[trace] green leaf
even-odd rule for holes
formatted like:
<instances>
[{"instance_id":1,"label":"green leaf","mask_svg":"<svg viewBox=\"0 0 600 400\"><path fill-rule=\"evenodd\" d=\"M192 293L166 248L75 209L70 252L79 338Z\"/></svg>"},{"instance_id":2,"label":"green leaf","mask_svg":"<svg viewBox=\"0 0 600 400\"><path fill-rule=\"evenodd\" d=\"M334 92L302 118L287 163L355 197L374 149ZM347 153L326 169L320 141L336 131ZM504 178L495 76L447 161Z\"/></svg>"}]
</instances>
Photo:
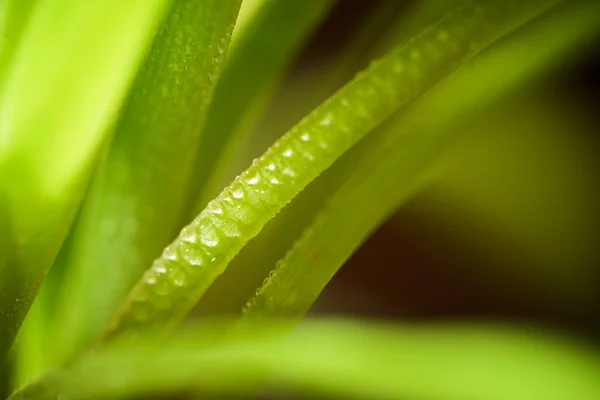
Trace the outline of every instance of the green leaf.
<instances>
[{"instance_id":1,"label":"green leaf","mask_svg":"<svg viewBox=\"0 0 600 400\"><path fill-rule=\"evenodd\" d=\"M13 59L14 54L17 49L31 13L32 8L38 0L3 0L0 4L0 87L2 87L7 72Z\"/></svg>"},{"instance_id":2,"label":"green leaf","mask_svg":"<svg viewBox=\"0 0 600 400\"><path fill-rule=\"evenodd\" d=\"M86 346L99 332L152 261L176 235L182 219L202 124L213 96L213 89L218 78L240 4L240 0L178 0L173 5L155 39L148 57L137 77L119 118L111 146L95 177L65 252L65 275L55 320L57 331L54 346L62 359Z\"/></svg>"},{"instance_id":3,"label":"green leaf","mask_svg":"<svg viewBox=\"0 0 600 400\"><path fill-rule=\"evenodd\" d=\"M333 192L343 179L338 168L330 168L315 180L273 219L257 237L246 245L238 256L234 258L226 270L208 290L194 309L195 313L214 315L238 313L275 264L285 253L324 204L326 197ZM272 116L265 116L257 126L245 154L236 155L237 165L242 167L252 160L251 154L260 153L259 149L266 148L284 131L313 109L351 79L354 73L367 65L364 54L398 12L398 8L406 6L401 2L380 2L364 17L356 29L340 48L329 56L329 61L321 67L309 72L306 77L295 77L290 81L291 85L282 88L282 92L286 93L273 100L276 111ZM351 154L345 154L342 158L348 158ZM221 294L228 293L227 297Z\"/></svg>"},{"instance_id":4,"label":"green leaf","mask_svg":"<svg viewBox=\"0 0 600 400\"><path fill-rule=\"evenodd\" d=\"M341 321L307 321L290 334L281 334L289 325L266 320L258 326L250 325L228 340L214 345L215 333L203 326L176 335L171 343L161 346L147 345L109 347L87 355L73 364L50 374L37 383L12 396L11 400L37 400L62 398L95 399L127 398L170 394L193 390L206 394L250 394L267 375L270 386L287 386L303 391L353 398L376 399L414 398L419 399L529 400L534 399L560 400L565 399L596 400L600 395L600 356L596 350L540 331L536 332L500 326L455 325L399 326Z\"/></svg>"},{"instance_id":5,"label":"green leaf","mask_svg":"<svg viewBox=\"0 0 600 400\"><path fill-rule=\"evenodd\" d=\"M86 186L90 169L145 52L163 12L166 0L145 0L119 1L39 0L30 11L27 27L21 32L21 40L5 73L0 96L0 255L0 359L4 357L36 294L45 274L64 240Z\"/></svg>"},{"instance_id":6,"label":"green leaf","mask_svg":"<svg viewBox=\"0 0 600 400\"><path fill-rule=\"evenodd\" d=\"M192 208L190 218L198 214L230 179L228 167L234 154L241 144L245 143L253 125L277 83L294 57L333 4L333 0L306 0L300 1L278 0L265 0L260 3L243 29L227 58L223 73L215 90L215 94L204 129L194 170L194 182L191 193Z\"/></svg>"},{"instance_id":7,"label":"green leaf","mask_svg":"<svg viewBox=\"0 0 600 400\"><path fill-rule=\"evenodd\" d=\"M342 176L351 162L357 166L355 171L335 193L264 283L255 296L246 305L247 316L275 316L300 317L306 313L329 281L349 257L390 214L418 188L428 181L431 167L446 148L462 132L461 127L480 111L527 80L537 77L563 59L566 54L600 28L600 6L586 1L574 1L559 7L465 65L448 79L425 96L412 104L407 111L399 115L386 131L371 135L356 150L346 155L337 175ZM431 121L430 115L435 115L435 121Z\"/></svg>"},{"instance_id":8,"label":"green leaf","mask_svg":"<svg viewBox=\"0 0 600 400\"><path fill-rule=\"evenodd\" d=\"M147 328L167 332L180 322L215 279L248 241L258 234L264 225L272 218L309 183L353 145L394 112L418 96L457 68L461 63L499 37L553 5L554 1L529 3L494 0L483 4L469 4L454 11L433 27L425 31L406 45L394 50L362 73L294 127L259 158L214 200L200 214L159 257L133 290L117 316L107 330L104 339L134 335Z\"/></svg>"}]
</instances>

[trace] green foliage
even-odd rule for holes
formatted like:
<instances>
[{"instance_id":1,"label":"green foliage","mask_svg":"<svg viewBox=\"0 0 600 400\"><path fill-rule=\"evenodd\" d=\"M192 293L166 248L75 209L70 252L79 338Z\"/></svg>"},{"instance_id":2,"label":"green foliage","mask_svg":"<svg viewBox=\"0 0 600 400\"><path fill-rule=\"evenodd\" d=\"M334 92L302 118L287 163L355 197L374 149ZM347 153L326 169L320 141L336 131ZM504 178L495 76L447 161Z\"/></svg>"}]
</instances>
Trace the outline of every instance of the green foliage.
<instances>
[{"instance_id":1,"label":"green foliage","mask_svg":"<svg viewBox=\"0 0 600 400\"><path fill-rule=\"evenodd\" d=\"M525 81L551 67L566 52L596 29L596 17L580 4L569 5L552 11L526 29L521 30L486 53L466 64L447 80L415 102L407 109L370 136L332 169L337 177L348 175L343 185L330 196L326 205L274 270L245 308L247 315L301 317L307 312L331 278L358 247L415 189L425 184L430 178L427 172L445 149L461 131L460 127L484 108ZM436 115L435 123L429 120L427 115Z\"/></svg>"},{"instance_id":2,"label":"green foliage","mask_svg":"<svg viewBox=\"0 0 600 400\"><path fill-rule=\"evenodd\" d=\"M119 346L98 351L65 368L55 372L25 390L14 395L11 400L71 398L86 399L121 398L195 390L204 394L243 394L265 380L272 385L284 385L307 391L353 398L384 399L406 398L431 399L527 400L533 398L595 400L600 394L599 367L594 350L542 332L535 333L498 326L434 325L425 327L395 326L332 321L303 323L289 335L280 333L289 327L289 323L272 321L264 325L249 325L225 342L209 345L215 339L215 332L204 326L177 334L166 346L154 346L144 340L134 346Z\"/></svg>"},{"instance_id":3,"label":"green foliage","mask_svg":"<svg viewBox=\"0 0 600 400\"><path fill-rule=\"evenodd\" d=\"M600 397L600 357L595 350L542 331L466 324L421 327L328 321L297 323L345 261L397 208L445 169L438 160L471 119L519 86L544 74L600 29L600 3L583 0L492 0L417 2L407 11L396 1L377 5L309 86L299 77L292 106L283 107L285 115L266 122L274 131L329 97L275 142L212 201L208 201L238 172L243 144L263 150L272 137L254 132L293 60L333 6L334 0L245 0L239 17L241 0L145 0L92 2L70 0L0 1L0 363L4 359L28 310L29 315L12 354L14 399L119 398L180 394L251 395L258 389L288 387L317 394L358 398L499 399L595 399ZM210 288L223 300L209 311L238 310L232 320L192 323L173 332ZM283 257L241 314L241 299L248 299L248 289ZM236 257L244 273L229 275L225 286L212 285ZM353 79L349 76L373 57L379 57ZM54 266L32 307L50 265ZM199 216L181 230L181 226L200 210ZM247 244L260 233L259 242Z\"/></svg>"},{"instance_id":4,"label":"green foliage","mask_svg":"<svg viewBox=\"0 0 600 400\"><path fill-rule=\"evenodd\" d=\"M214 200L200 214L163 253L133 290L117 317L112 322L104 338L138 334L140 330L151 328L167 332L180 322L236 254L289 202L308 184L353 145L400 107L406 104L456 68L463 61L504 33L548 7L551 2L532 5L493 0L484 6L477 4L469 4L454 11L433 28L427 30L406 45L394 50L371 66L293 128L260 157Z\"/></svg>"},{"instance_id":5,"label":"green foliage","mask_svg":"<svg viewBox=\"0 0 600 400\"><path fill-rule=\"evenodd\" d=\"M194 174L193 165L203 123L228 45L240 1L202 0L180 0L175 2L155 39L149 55L137 76L117 122L110 149L99 167L74 230L64 252L61 269L65 269L57 313L57 338L66 348L60 352L66 355L82 349L97 335L157 254L176 235L187 201L186 189ZM104 285L96 284L101 279Z\"/></svg>"},{"instance_id":6,"label":"green foliage","mask_svg":"<svg viewBox=\"0 0 600 400\"><path fill-rule=\"evenodd\" d=\"M45 274L62 244L84 192L89 174L108 129L133 78L166 2L162 0L88 2L56 0L43 0L28 9L29 3L9 2L5 21L2 48L9 56L3 64L0 100L0 214L2 218L0 236L0 317L0 358L4 357L36 294ZM110 27L105 24L106 19L111 21ZM29 10L28 18L23 15Z\"/></svg>"},{"instance_id":7,"label":"green foliage","mask_svg":"<svg viewBox=\"0 0 600 400\"><path fill-rule=\"evenodd\" d=\"M322 19L333 3L333 0L308 0L291 2L287 0L267 0L260 3L252 18L244 28L243 33L232 47L221 78L217 85L200 146L200 155L196 161L192 191L193 206L190 219L197 215L230 179L227 166L239 146L247 141L246 137L270 93L287 66L313 29Z\"/></svg>"}]
</instances>

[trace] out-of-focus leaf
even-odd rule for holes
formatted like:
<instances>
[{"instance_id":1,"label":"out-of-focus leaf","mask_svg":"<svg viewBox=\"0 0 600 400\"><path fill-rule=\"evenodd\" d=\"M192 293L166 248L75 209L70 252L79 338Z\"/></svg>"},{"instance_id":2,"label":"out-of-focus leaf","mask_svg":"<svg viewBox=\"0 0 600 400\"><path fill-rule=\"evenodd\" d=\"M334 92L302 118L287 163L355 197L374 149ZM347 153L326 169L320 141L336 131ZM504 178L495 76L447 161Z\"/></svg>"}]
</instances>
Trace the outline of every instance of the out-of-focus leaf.
<instances>
[{"instance_id":1,"label":"out-of-focus leaf","mask_svg":"<svg viewBox=\"0 0 600 400\"><path fill-rule=\"evenodd\" d=\"M12 60L19 43L22 35L27 25L31 12L32 8L38 0L3 0L0 4L0 87L2 87L6 73Z\"/></svg>"},{"instance_id":2,"label":"out-of-focus leaf","mask_svg":"<svg viewBox=\"0 0 600 400\"><path fill-rule=\"evenodd\" d=\"M173 5L155 39L149 55L135 81L118 121L111 146L96 175L65 252L66 275L62 279L61 295L55 315L56 334L54 346L62 359L87 345L97 335L145 269L177 233L183 212L201 127L213 94L213 89L220 71L240 4L240 0L177 0Z\"/></svg>"},{"instance_id":3,"label":"out-of-focus leaf","mask_svg":"<svg viewBox=\"0 0 600 400\"><path fill-rule=\"evenodd\" d=\"M167 0L149 0L118 1L40 0L31 8L26 29L21 32L19 46L13 50L12 60L5 71L0 92L0 288L0 358L4 357L35 296L47 270L55 257L69 228L83 194L89 174L99 148L135 74L164 10Z\"/></svg>"},{"instance_id":4,"label":"out-of-focus leaf","mask_svg":"<svg viewBox=\"0 0 600 400\"><path fill-rule=\"evenodd\" d=\"M478 3L460 7L433 27L423 32L406 45L392 51L361 74L303 120L273 145L214 200L199 215L162 254L135 287L120 311L107 330L104 339L137 335L141 330L150 329L167 332L180 322L215 279L248 241L258 234L265 224L271 219L308 184L352 146L393 113L452 72L463 62L498 38L554 5L555 1L525 3L516 1L494 0L483 5Z\"/></svg>"},{"instance_id":5,"label":"out-of-focus leaf","mask_svg":"<svg viewBox=\"0 0 600 400\"><path fill-rule=\"evenodd\" d=\"M227 58L222 75L218 82L204 129L194 170L194 180L191 193L192 209L188 217L192 218L205 207L207 202L214 197L231 178L227 175L232 156L237 148L247 140L247 134L262 110L267 99L290 62L333 4L333 0L306 0L300 1L278 0L265 0L260 2L247 23Z\"/></svg>"},{"instance_id":6,"label":"out-of-focus leaf","mask_svg":"<svg viewBox=\"0 0 600 400\"><path fill-rule=\"evenodd\" d=\"M417 399L516 400L544 399L551 400L596 400L600 394L600 356L596 350L540 331L536 332L500 326L485 326L450 324L424 327L369 324L343 321L307 321L290 334L282 334L289 326L285 323L262 320L259 326L249 325L228 340L214 345L206 345L214 341L214 334L206 325L178 334L171 343L160 347L144 344L110 347L88 355L71 365L50 374L40 381L13 396L12 400L38 400L64 398L93 399L128 398L193 390L206 394L251 394L267 375L270 386L288 386L299 390L352 398L377 399L413 398Z\"/></svg>"},{"instance_id":7,"label":"out-of-focus leaf","mask_svg":"<svg viewBox=\"0 0 600 400\"><path fill-rule=\"evenodd\" d=\"M349 159L358 165L356 171L332 197L323 211L319 214L265 282L255 297L247 303L247 315L302 316L314 302L327 283L350 256L379 224L383 222L414 189L421 184L419 176L430 167L447 146L460 132L460 127L480 110L524 81L540 75L600 27L599 6L585 1L574 1L554 10L532 26L514 35L508 40L476 58L401 114L388 132L368 137L360 146L366 147L362 157L355 155ZM429 115L435 115L435 120L430 120Z\"/></svg>"}]
</instances>

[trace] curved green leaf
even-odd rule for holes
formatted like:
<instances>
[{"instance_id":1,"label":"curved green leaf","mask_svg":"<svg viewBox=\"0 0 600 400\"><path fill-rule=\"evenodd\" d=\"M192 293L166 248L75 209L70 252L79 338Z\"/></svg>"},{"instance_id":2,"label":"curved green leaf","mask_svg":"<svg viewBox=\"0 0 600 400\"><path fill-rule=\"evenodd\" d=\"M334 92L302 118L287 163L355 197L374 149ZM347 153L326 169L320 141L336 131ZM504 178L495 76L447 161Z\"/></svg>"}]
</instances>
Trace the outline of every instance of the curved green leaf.
<instances>
[{"instance_id":1,"label":"curved green leaf","mask_svg":"<svg viewBox=\"0 0 600 400\"><path fill-rule=\"evenodd\" d=\"M290 62L333 4L333 0L306 0L300 1L278 0L265 0L260 3L246 24L227 58L222 75L218 82L204 129L194 170L194 181L191 193L192 208L190 218L198 214L230 179L227 168L235 151L244 141L270 94Z\"/></svg>"},{"instance_id":2,"label":"curved green leaf","mask_svg":"<svg viewBox=\"0 0 600 400\"><path fill-rule=\"evenodd\" d=\"M275 264L286 252L323 205L327 196L332 193L343 180L339 168L334 166L323 173L304 190L270 222L264 228L260 235L246 245L232 261L226 270L207 291L194 309L194 313L205 315L218 315L238 313ZM329 55L330 59L325 65L308 73L306 78L297 76L290 80L291 85L281 87L281 98L273 99L274 109L255 127L250 146L246 146L244 153L236 155L237 165L243 168L247 163L244 159L252 159L251 154L260 153L259 148L266 148L284 131L313 109L351 79L355 72L366 67L364 56L367 50L383 31L388 24L405 4L401 2L378 2L364 17L354 32L333 54ZM352 152L348 152L342 158L348 158L353 156ZM355 164L350 162L347 168L352 168Z\"/></svg>"},{"instance_id":3,"label":"curved green leaf","mask_svg":"<svg viewBox=\"0 0 600 400\"><path fill-rule=\"evenodd\" d=\"M167 0L145 0L119 1L39 0L31 10L27 26L22 33L0 91L0 228L0 359L4 357L35 296L47 270L55 257L66 235L86 187L89 171L139 65L161 17Z\"/></svg>"},{"instance_id":4,"label":"curved green leaf","mask_svg":"<svg viewBox=\"0 0 600 400\"><path fill-rule=\"evenodd\" d=\"M425 96L412 104L406 112L398 116L390 128L378 135L372 134L361 146L366 148L362 154L353 154L352 160L357 166L356 171L329 200L327 205L305 231L245 308L247 316L277 316L300 317L306 313L329 281L343 264L371 233L417 188L428 178L427 173L438 157L459 133L462 125L481 110L520 84L539 75L557 63L565 54L600 28L600 5L584 1L573 1L553 11L526 29L474 59ZM429 115L435 115L435 121L430 121Z\"/></svg>"},{"instance_id":5,"label":"curved green leaf","mask_svg":"<svg viewBox=\"0 0 600 400\"><path fill-rule=\"evenodd\" d=\"M413 398L417 399L518 400L542 399L557 400L572 398L580 400L597 400L600 394L600 356L596 350L543 332L534 332L499 326L435 325L425 327L384 325L337 321L305 322L289 335L280 334L288 325L265 320L258 326L252 325L229 340L212 346L206 344L214 339L213 331L203 326L178 334L170 344L158 347L147 345L103 349L88 355L71 365L50 374L39 382L12 396L10 400L36 400L66 398L89 399L130 398L195 390L205 394L250 394L267 375L270 386L288 386L305 391L351 398L380 399Z\"/></svg>"},{"instance_id":6,"label":"curved green leaf","mask_svg":"<svg viewBox=\"0 0 600 400\"><path fill-rule=\"evenodd\" d=\"M105 334L104 339L134 335L141 330L149 328L167 332L180 322L215 279L248 241L259 233L265 224L272 218L309 183L353 145L394 112L453 71L465 60L500 36L553 5L554 1L526 3L516 1L494 0L483 4L475 3L460 7L433 27L425 31L406 45L394 50L362 73L294 127L259 158L214 200L200 214L163 253L154 263L134 289Z\"/></svg>"}]
</instances>

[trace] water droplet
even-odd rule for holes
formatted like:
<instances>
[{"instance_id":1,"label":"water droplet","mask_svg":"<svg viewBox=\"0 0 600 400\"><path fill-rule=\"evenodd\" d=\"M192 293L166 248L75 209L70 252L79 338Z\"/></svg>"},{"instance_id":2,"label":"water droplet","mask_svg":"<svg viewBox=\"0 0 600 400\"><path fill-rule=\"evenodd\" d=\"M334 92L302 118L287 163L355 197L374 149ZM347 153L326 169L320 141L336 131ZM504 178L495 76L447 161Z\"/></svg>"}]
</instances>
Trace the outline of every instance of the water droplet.
<instances>
[{"instance_id":1,"label":"water droplet","mask_svg":"<svg viewBox=\"0 0 600 400\"><path fill-rule=\"evenodd\" d=\"M208 220L206 219L201 221L199 232L199 238L201 243L206 246L210 247L214 247L218 245L219 241L219 235L214 225Z\"/></svg>"},{"instance_id":2,"label":"water droplet","mask_svg":"<svg viewBox=\"0 0 600 400\"><path fill-rule=\"evenodd\" d=\"M186 286L188 283L188 277L186 273L181 269L173 269L170 274L170 278L174 285L181 287Z\"/></svg>"},{"instance_id":3,"label":"water droplet","mask_svg":"<svg viewBox=\"0 0 600 400\"><path fill-rule=\"evenodd\" d=\"M163 261L159 259L160 260L155 260L152 266L152 269L155 273L157 275L163 274L167 272L167 268Z\"/></svg>"},{"instance_id":4,"label":"water droplet","mask_svg":"<svg viewBox=\"0 0 600 400\"><path fill-rule=\"evenodd\" d=\"M330 113L329 113L320 121L320 125L325 126L329 126L331 123L333 119L333 115Z\"/></svg>"},{"instance_id":5,"label":"water droplet","mask_svg":"<svg viewBox=\"0 0 600 400\"><path fill-rule=\"evenodd\" d=\"M272 177L270 180L271 183L275 185L278 185L282 183L275 177Z\"/></svg>"},{"instance_id":6,"label":"water droplet","mask_svg":"<svg viewBox=\"0 0 600 400\"><path fill-rule=\"evenodd\" d=\"M291 168L287 167L285 167L282 172L284 175L289 176L293 178L297 176L297 174Z\"/></svg>"},{"instance_id":7,"label":"water droplet","mask_svg":"<svg viewBox=\"0 0 600 400\"><path fill-rule=\"evenodd\" d=\"M171 260L172 261L177 259L178 258L178 254L177 249L175 243L172 244L168 246L163 250L162 257L163 258L167 260Z\"/></svg>"},{"instance_id":8,"label":"water droplet","mask_svg":"<svg viewBox=\"0 0 600 400\"><path fill-rule=\"evenodd\" d=\"M305 142L310 141L311 137L310 134L306 133L303 133L301 136L301 140Z\"/></svg>"},{"instance_id":9,"label":"water droplet","mask_svg":"<svg viewBox=\"0 0 600 400\"><path fill-rule=\"evenodd\" d=\"M194 225L188 225L181 230L179 237L181 240L190 243L195 243L197 240L197 235L196 230Z\"/></svg>"},{"instance_id":10,"label":"water droplet","mask_svg":"<svg viewBox=\"0 0 600 400\"><path fill-rule=\"evenodd\" d=\"M314 156L309 152L303 152L302 154L304 158L308 159L310 161L314 161Z\"/></svg>"},{"instance_id":11,"label":"water droplet","mask_svg":"<svg viewBox=\"0 0 600 400\"><path fill-rule=\"evenodd\" d=\"M240 199L244 197L244 190L242 186L238 184L234 185L232 185L231 190L231 195L236 199Z\"/></svg>"},{"instance_id":12,"label":"water droplet","mask_svg":"<svg viewBox=\"0 0 600 400\"><path fill-rule=\"evenodd\" d=\"M187 242L182 242L181 247L181 256L184 261L189 265L194 267L201 266L204 262L204 258L205 256L201 249L199 245L194 244Z\"/></svg>"},{"instance_id":13,"label":"water droplet","mask_svg":"<svg viewBox=\"0 0 600 400\"><path fill-rule=\"evenodd\" d=\"M288 158L293 156L294 152L292 149L289 148L287 149L282 153L284 157L287 157Z\"/></svg>"},{"instance_id":14,"label":"water droplet","mask_svg":"<svg viewBox=\"0 0 600 400\"><path fill-rule=\"evenodd\" d=\"M216 201L212 201L208 204L207 209L208 211L213 214L219 215L223 214L223 210L220 204Z\"/></svg>"},{"instance_id":15,"label":"water droplet","mask_svg":"<svg viewBox=\"0 0 600 400\"><path fill-rule=\"evenodd\" d=\"M257 172L256 174L246 180L247 183L251 185L255 185L259 183L260 179L260 176Z\"/></svg>"},{"instance_id":16,"label":"water droplet","mask_svg":"<svg viewBox=\"0 0 600 400\"><path fill-rule=\"evenodd\" d=\"M217 218L215 217L211 219L213 223L219 230L223 234L228 237L239 237L241 234L240 230L236 223L230 218Z\"/></svg>"},{"instance_id":17,"label":"water droplet","mask_svg":"<svg viewBox=\"0 0 600 400\"><path fill-rule=\"evenodd\" d=\"M266 168L270 171L275 171L276 169L276 165L272 162L268 164Z\"/></svg>"}]
</instances>

